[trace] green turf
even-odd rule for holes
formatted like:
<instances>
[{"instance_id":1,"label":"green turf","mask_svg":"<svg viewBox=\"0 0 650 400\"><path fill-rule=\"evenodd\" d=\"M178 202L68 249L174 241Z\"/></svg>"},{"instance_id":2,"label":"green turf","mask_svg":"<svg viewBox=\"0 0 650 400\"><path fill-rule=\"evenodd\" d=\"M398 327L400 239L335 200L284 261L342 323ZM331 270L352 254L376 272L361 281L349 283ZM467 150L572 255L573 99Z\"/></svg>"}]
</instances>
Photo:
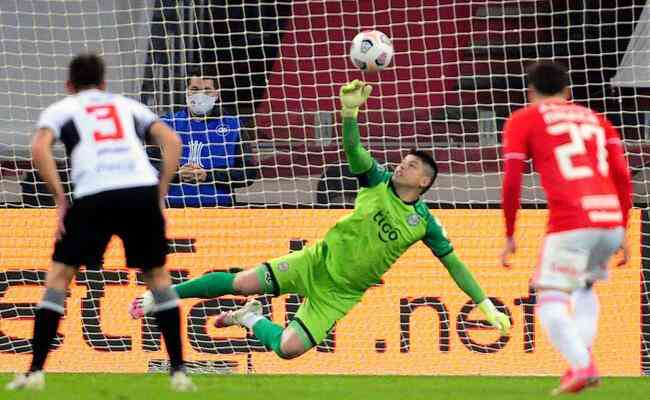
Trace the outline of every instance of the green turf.
<instances>
[{"instance_id":1,"label":"green turf","mask_svg":"<svg viewBox=\"0 0 650 400\"><path fill-rule=\"evenodd\" d=\"M50 374L46 376L47 390L41 393L0 391L0 399L25 400L69 400L86 399L147 400L183 399L230 400L320 399L327 400L337 399L356 400L410 399L483 400L492 399L509 400L549 399L548 393L557 382L557 378L469 377L407 377L385 376L279 376L257 375L193 375L194 382L199 386L199 391L191 394L179 394L168 391L168 376L161 374L133 375L121 374ZM601 387L568 398L583 399L604 399L621 400L650 399L650 378L604 378ZM0 374L0 382L2 386L11 379L12 375Z\"/></svg>"}]
</instances>

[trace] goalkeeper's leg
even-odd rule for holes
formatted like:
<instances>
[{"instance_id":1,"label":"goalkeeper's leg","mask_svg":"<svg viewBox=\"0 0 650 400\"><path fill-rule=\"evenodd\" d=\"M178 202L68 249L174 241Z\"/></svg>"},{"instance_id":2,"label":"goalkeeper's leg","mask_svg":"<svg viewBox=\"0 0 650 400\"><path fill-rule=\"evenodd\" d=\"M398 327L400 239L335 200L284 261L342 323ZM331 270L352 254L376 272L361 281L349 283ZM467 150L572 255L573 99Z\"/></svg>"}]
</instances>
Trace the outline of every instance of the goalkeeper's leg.
<instances>
[{"instance_id":1,"label":"goalkeeper's leg","mask_svg":"<svg viewBox=\"0 0 650 400\"><path fill-rule=\"evenodd\" d=\"M245 306L238 310L220 314L215 323L217 328L237 325L248 328L265 347L275 352L280 358L287 359L295 358L305 353L323 341L331 330L336 322L345 316L346 309L350 309L357 303L356 299L348 303L343 303L335 306L322 297L317 290L314 298L307 297L288 326L284 328L268 319L262 315L262 304L256 300L250 300ZM331 292L332 296L337 297L337 292Z\"/></svg>"},{"instance_id":2,"label":"goalkeeper's leg","mask_svg":"<svg viewBox=\"0 0 650 400\"><path fill-rule=\"evenodd\" d=\"M275 289L266 264L262 264L255 267L237 273L219 272L213 272L174 286L174 289L180 298L213 298L225 295L238 295L273 294Z\"/></svg>"},{"instance_id":3,"label":"goalkeeper's leg","mask_svg":"<svg viewBox=\"0 0 650 400\"><path fill-rule=\"evenodd\" d=\"M198 298L207 299L227 295L277 294L277 290L265 263L256 267L238 273L220 272L213 272L177 285L173 285L173 290L180 299L189 298ZM138 319L150 314L153 310L154 304L152 293L148 291L132 302L129 309L129 312L133 319Z\"/></svg>"},{"instance_id":4,"label":"goalkeeper's leg","mask_svg":"<svg viewBox=\"0 0 650 400\"><path fill-rule=\"evenodd\" d=\"M288 360L298 357L304 354L316 345L309 339L309 333L293 319L285 329L279 325L272 322L265 318L263 318L252 324L250 328L258 339L268 348L272 350L281 358Z\"/></svg>"},{"instance_id":5,"label":"goalkeeper's leg","mask_svg":"<svg viewBox=\"0 0 650 400\"><path fill-rule=\"evenodd\" d=\"M281 358L286 359L290 359L299 357L316 345L310 340L309 335L301 325L294 320L285 328L284 328L261 316L256 322L254 318L243 322L265 346L273 351Z\"/></svg>"},{"instance_id":6,"label":"goalkeeper's leg","mask_svg":"<svg viewBox=\"0 0 650 400\"><path fill-rule=\"evenodd\" d=\"M263 344L282 358L289 359L297 357L305 353L315 345L306 329L294 320L286 329L262 316L262 306L257 300L252 300L239 310L222 314L217 317L216 326L221 327L236 325L248 327ZM173 288L179 298L212 298L230 294L244 295L263 294L279 295L279 288L269 264L263 264L254 268L234 274L225 272L213 272L174 286ZM129 311L134 318L140 318L149 313L153 310L153 298L151 292L147 291L142 297L134 300Z\"/></svg>"},{"instance_id":7,"label":"goalkeeper's leg","mask_svg":"<svg viewBox=\"0 0 650 400\"><path fill-rule=\"evenodd\" d=\"M304 353L324 339L334 322L343 316L340 306L330 309L321 303L319 295L322 290L326 297L331 294L332 281L326 279L329 275L324 273L324 258L321 242L298 251L235 274L223 272L214 272L175 286L174 290L180 298L211 298L229 294L240 295L269 294L276 296L286 293L295 293L312 299L305 302L298 311L295 320L285 329L262 316L261 304L255 300L251 300L240 310L224 313L217 317L217 327L239 325L249 327L265 346L283 358L294 358ZM136 299L129 310L134 318L140 318L150 312L152 302L151 295L148 291L140 300ZM313 268L319 268L318 278L314 280ZM356 299L349 307L356 303Z\"/></svg>"},{"instance_id":8,"label":"goalkeeper's leg","mask_svg":"<svg viewBox=\"0 0 650 400\"><path fill-rule=\"evenodd\" d=\"M215 325L218 329L230 326L237 325L248 328L262 343L267 348L273 351L280 357L284 359L290 359L295 358L303 354L316 345L311 334L304 325L298 319L294 319L286 329L268 319L262 315L262 306L260 302L256 300L251 300L238 310L220 314L217 318Z\"/></svg>"},{"instance_id":9,"label":"goalkeeper's leg","mask_svg":"<svg viewBox=\"0 0 650 400\"><path fill-rule=\"evenodd\" d=\"M218 272L213 272L174 286L174 290L179 298L213 298L225 295L240 295L271 294L276 296L286 293L295 293L301 295L307 295L307 290L303 284L309 275L309 270L315 265L320 265L320 268L324 268L324 254L322 241L307 247L238 273ZM150 292L145 292L142 297L134 300L129 309L132 318L137 319L151 313L153 306L153 298Z\"/></svg>"},{"instance_id":10,"label":"goalkeeper's leg","mask_svg":"<svg viewBox=\"0 0 650 400\"><path fill-rule=\"evenodd\" d=\"M284 359L290 359L300 356L318 344L324 341L336 322L344 317L360 300L362 296L351 296L335 287L325 274L310 281L308 294L295 315L289 325L285 328L271 321L263 316L261 303L256 300L252 300L239 310L220 314L214 324L219 328L234 325L246 327L268 348ZM274 268L278 266L273 264L271 277L275 276L275 272L280 275L280 279L284 279L283 273L289 272Z\"/></svg>"}]
</instances>

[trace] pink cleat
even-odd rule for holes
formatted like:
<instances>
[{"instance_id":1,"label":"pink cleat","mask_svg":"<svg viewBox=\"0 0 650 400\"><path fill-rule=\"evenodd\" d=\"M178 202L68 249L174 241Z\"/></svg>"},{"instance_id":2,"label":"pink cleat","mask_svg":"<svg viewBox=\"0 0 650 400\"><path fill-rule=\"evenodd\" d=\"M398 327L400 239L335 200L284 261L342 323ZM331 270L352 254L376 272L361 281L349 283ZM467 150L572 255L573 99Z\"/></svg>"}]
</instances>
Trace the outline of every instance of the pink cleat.
<instances>
[{"instance_id":1,"label":"pink cleat","mask_svg":"<svg viewBox=\"0 0 650 400\"><path fill-rule=\"evenodd\" d=\"M247 315L251 314L258 315L262 316L262 304L257 300L254 299L247 302L243 307L238 310L234 311L229 311L218 315L215 321L215 327L219 328L230 327L228 326L238 325L243 326L243 318Z\"/></svg>"},{"instance_id":2,"label":"pink cleat","mask_svg":"<svg viewBox=\"0 0 650 400\"><path fill-rule=\"evenodd\" d=\"M592 357L590 365L588 369L590 372L589 378L586 386L584 387L586 388L599 386L600 384L600 375L598 370L593 359Z\"/></svg>"},{"instance_id":3,"label":"pink cleat","mask_svg":"<svg viewBox=\"0 0 650 400\"><path fill-rule=\"evenodd\" d=\"M567 393L578 393L585 389L599 385L600 379L598 371L592 358L591 364L586 368L574 371L569 369L560 379L560 385L550 393L554 396Z\"/></svg>"},{"instance_id":4,"label":"pink cleat","mask_svg":"<svg viewBox=\"0 0 650 400\"><path fill-rule=\"evenodd\" d=\"M133 319L140 319L149 314L153 311L154 305L153 295L150 291L146 291L141 298L139 297L133 300L129 307L128 311L130 315Z\"/></svg>"},{"instance_id":5,"label":"pink cleat","mask_svg":"<svg viewBox=\"0 0 650 400\"><path fill-rule=\"evenodd\" d=\"M216 328L223 328L228 327L234 325L232 322L232 315L233 311L229 311L220 314L217 316L214 324Z\"/></svg>"},{"instance_id":6,"label":"pink cleat","mask_svg":"<svg viewBox=\"0 0 650 400\"><path fill-rule=\"evenodd\" d=\"M588 368L591 370L592 378L589 383L587 387L594 387L599 386L600 382L600 374L598 368L596 367L591 348L589 350L591 360L590 364Z\"/></svg>"},{"instance_id":7,"label":"pink cleat","mask_svg":"<svg viewBox=\"0 0 650 400\"><path fill-rule=\"evenodd\" d=\"M141 298L135 298L129 306L128 312L132 319L140 319L144 317L144 312L142 308L141 302Z\"/></svg>"}]
</instances>

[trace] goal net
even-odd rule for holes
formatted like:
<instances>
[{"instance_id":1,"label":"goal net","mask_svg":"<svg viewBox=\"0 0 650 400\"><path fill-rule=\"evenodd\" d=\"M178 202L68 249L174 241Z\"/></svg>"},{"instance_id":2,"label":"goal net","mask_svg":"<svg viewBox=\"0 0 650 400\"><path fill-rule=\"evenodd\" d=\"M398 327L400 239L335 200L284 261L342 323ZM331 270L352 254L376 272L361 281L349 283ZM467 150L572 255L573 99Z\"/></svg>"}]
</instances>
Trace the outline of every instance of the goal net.
<instances>
[{"instance_id":1,"label":"goal net","mask_svg":"<svg viewBox=\"0 0 650 400\"><path fill-rule=\"evenodd\" d=\"M424 199L446 228L456 250L497 305L512 317L513 331L503 338L488 325L425 246L416 244L333 330L322 344L297 360L282 361L242 328L215 329L214 316L244 304L244 297L183 300L185 353L193 370L208 372L387 374L480 374L507 375L560 374L564 364L548 343L534 314L535 292L529 287L546 222L545 200L536 174L526 172L517 239L519 247L510 270L497 265L504 234L499 200L502 173L501 130L508 115L525 104L525 68L535 60L555 60L569 67L574 100L604 113L621 130L634 176L636 206L628 232L633 258L626 268L613 270L609 281L598 287L601 303L600 332L594 350L604 375L639 375L650 371L650 314L646 154L650 74L650 13L643 1L619 0L609 2L452 0L296 1L152 0L0 1L0 371L23 370L29 362L34 311L40 299L52 248L55 217L52 198L31 162L29 144L39 112L64 95L67 62L80 51L97 51L106 59L108 89L144 102L178 129L184 141L183 164L196 165L207 173L199 183L179 176L168 198L169 267L177 283L214 271L238 271L314 243L351 208L359 185L349 172L343 152L338 93L342 83L361 78L374 86L372 97L359 115L362 141L379 163L390 168L413 146L433 153L441 173ZM52 371L144 372L167 369L160 333L152 319L133 321L127 315L128 303L144 290L141 274L126 268L120 242L112 241L104 259L79 270L66 299L66 311L48 367ZM351 39L364 29L377 29L391 37L396 51L392 64L380 74L362 74L347 57ZM197 68L217 88L216 105L205 117L188 115L189 76ZM266 316L283 325L294 316L302 300L297 294L275 298L260 296ZM56 161L68 190L70 165L62 146L55 146ZM158 162L156 148L149 148L153 163Z\"/></svg>"}]
</instances>

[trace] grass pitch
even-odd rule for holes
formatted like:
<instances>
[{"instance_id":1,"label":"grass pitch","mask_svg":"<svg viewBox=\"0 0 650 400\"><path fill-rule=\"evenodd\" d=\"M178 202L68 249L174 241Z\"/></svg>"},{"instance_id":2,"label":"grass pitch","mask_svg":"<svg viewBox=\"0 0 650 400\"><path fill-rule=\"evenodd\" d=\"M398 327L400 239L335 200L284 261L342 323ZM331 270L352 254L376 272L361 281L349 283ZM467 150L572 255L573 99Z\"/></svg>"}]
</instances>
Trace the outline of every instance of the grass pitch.
<instances>
[{"instance_id":1,"label":"grass pitch","mask_svg":"<svg viewBox=\"0 0 650 400\"><path fill-rule=\"evenodd\" d=\"M432 377L368 376L287 376L251 375L191 375L199 390L191 394L170 392L168 376L164 374L46 374L47 386L45 392L8 392L0 389L0 399L23 400L75 400L79 399L134 400L198 399L221 400L259 400L317 399L330 400L339 399L354 400L415 399L438 400L486 400L490 399L513 400L549 399L548 393L558 382L558 378L534 377ZM578 399L606 399L621 400L650 399L650 378L604 378L600 387L586 391L577 396L563 396ZM13 376L9 374L0 374L0 385L4 386Z\"/></svg>"}]
</instances>

